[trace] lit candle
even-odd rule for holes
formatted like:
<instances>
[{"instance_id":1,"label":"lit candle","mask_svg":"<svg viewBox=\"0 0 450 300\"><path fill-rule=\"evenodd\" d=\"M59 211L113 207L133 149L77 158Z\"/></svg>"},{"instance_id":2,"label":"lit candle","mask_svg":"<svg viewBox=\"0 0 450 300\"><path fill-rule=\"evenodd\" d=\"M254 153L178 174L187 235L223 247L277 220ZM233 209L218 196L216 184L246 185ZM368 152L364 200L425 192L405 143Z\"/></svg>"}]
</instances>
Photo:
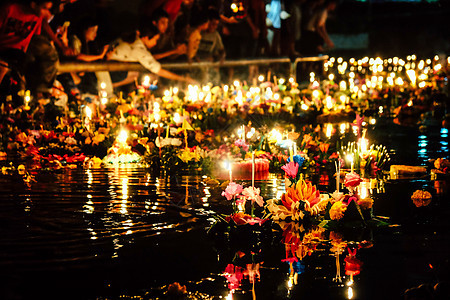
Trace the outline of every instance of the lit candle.
<instances>
[{"instance_id":1,"label":"lit candle","mask_svg":"<svg viewBox=\"0 0 450 300\"><path fill-rule=\"evenodd\" d=\"M161 124L160 122L157 129L158 137L159 142L160 140L159 151L159 156L161 159L162 155L161 142Z\"/></svg>"},{"instance_id":2,"label":"lit candle","mask_svg":"<svg viewBox=\"0 0 450 300\"><path fill-rule=\"evenodd\" d=\"M289 146L290 160L292 163L293 159L293 149L292 142Z\"/></svg>"},{"instance_id":3,"label":"lit candle","mask_svg":"<svg viewBox=\"0 0 450 300\"><path fill-rule=\"evenodd\" d=\"M30 109L29 104L30 100L31 102L30 90L27 90L25 93L24 99L25 105L24 109L27 110L29 110Z\"/></svg>"},{"instance_id":4,"label":"lit candle","mask_svg":"<svg viewBox=\"0 0 450 300\"><path fill-rule=\"evenodd\" d=\"M85 107L85 111L86 117L85 122L87 130L91 129L90 128L90 123L92 116L92 111L89 106L87 106Z\"/></svg>"},{"instance_id":5,"label":"lit candle","mask_svg":"<svg viewBox=\"0 0 450 300\"><path fill-rule=\"evenodd\" d=\"M339 194L340 184L340 164L339 160L335 162L336 172L336 189Z\"/></svg>"},{"instance_id":6,"label":"lit candle","mask_svg":"<svg viewBox=\"0 0 450 300\"><path fill-rule=\"evenodd\" d=\"M228 162L229 170L229 180L231 184L232 181L232 166L231 162Z\"/></svg>"},{"instance_id":7,"label":"lit candle","mask_svg":"<svg viewBox=\"0 0 450 300\"><path fill-rule=\"evenodd\" d=\"M120 123L123 123L127 120L125 118L122 110L120 110L120 117L121 115L120 119Z\"/></svg>"},{"instance_id":8,"label":"lit candle","mask_svg":"<svg viewBox=\"0 0 450 300\"><path fill-rule=\"evenodd\" d=\"M351 165L351 173L353 173L354 167L354 158L353 153L350 157Z\"/></svg>"},{"instance_id":9,"label":"lit candle","mask_svg":"<svg viewBox=\"0 0 450 300\"><path fill-rule=\"evenodd\" d=\"M254 187L255 171L255 153L256 152L252 151L252 187Z\"/></svg>"}]
</instances>

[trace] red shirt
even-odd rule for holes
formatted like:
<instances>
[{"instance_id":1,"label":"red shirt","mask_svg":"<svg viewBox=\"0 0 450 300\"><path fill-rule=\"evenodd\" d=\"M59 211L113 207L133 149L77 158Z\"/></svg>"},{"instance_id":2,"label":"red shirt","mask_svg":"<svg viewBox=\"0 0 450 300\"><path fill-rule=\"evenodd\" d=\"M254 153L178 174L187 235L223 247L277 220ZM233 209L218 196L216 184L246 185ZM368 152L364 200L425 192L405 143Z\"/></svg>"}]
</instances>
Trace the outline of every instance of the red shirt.
<instances>
[{"instance_id":1,"label":"red shirt","mask_svg":"<svg viewBox=\"0 0 450 300\"><path fill-rule=\"evenodd\" d=\"M27 49L33 35L41 33L41 27L43 18L31 13L25 12L22 5L13 3L2 7L0 11L0 51L6 49L17 49L26 52Z\"/></svg>"}]
</instances>

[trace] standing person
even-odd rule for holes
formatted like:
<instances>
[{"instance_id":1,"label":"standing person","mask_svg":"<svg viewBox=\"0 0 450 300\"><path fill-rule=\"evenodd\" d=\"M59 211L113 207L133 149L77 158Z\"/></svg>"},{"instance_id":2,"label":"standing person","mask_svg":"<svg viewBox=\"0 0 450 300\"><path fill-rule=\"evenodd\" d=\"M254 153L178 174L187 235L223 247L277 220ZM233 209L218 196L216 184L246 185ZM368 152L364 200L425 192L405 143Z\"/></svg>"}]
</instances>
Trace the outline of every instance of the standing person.
<instances>
[{"instance_id":1,"label":"standing person","mask_svg":"<svg viewBox=\"0 0 450 300\"><path fill-rule=\"evenodd\" d=\"M267 15L267 21L268 31L269 41L271 41L270 50L270 54L275 57L279 56L281 51L281 19L282 5L281 0L270 0L270 9Z\"/></svg>"},{"instance_id":2,"label":"standing person","mask_svg":"<svg viewBox=\"0 0 450 300\"><path fill-rule=\"evenodd\" d=\"M209 61L224 61L226 54L222 39L217 29L219 25L220 21L220 15L217 9L210 8L208 11L208 15L209 21L207 29L202 33L201 39L197 54L200 60Z\"/></svg>"},{"instance_id":3,"label":"standing person","mask_svg":"<svg viewBox=\"0 0 450 300\"><path fill-rule=\"evenodd\" d=\"M162 77L174 80L183 81L191 83L196 83L193 79L188 76L181 76L161 68L161 64L153 57L149 50L155 46L159 37L159 32L157 28L153 27L141 28L139 31L133 32L128 35L124 36L116 42L113 50L107 54L108 60L112 60L126 62L138 62L149 71ZM138 76L138 72L127 72L124 77L120 72L115 72L111 75L113 83L113 87L117 87L132 83L136 81ZM119 77L116 75L122 75Z\"/></svg>"},{"instance_id":4,"label":"standing person","mask_svg":"<svg viewBox=\"0 0 450 300\"><path fill-rule=\"evenodd\" d=\"M151 18L153 26L157 28L160 33L160 37L155 47L152 48L152 53L155 59L158 60L169 58L170 59L174 59L181 55L185 54L187 48L185 43L180 43L175 46L174 43L173 29L170 23L168 13L162 9L157 9L153 14ZM145 24L142 25L145 27Z\"/></svg>"},{"instance_id":5,"label":"standing person","mask_svg":"<svg viewBox=\"0 0 450 300\"><path fill-rule=\"evenodd\" d=\"M254 38L255 50L251 52L252 56L264 56L267 54L268 50L267 32L266 17L267 16L265 6L264 0L249 0L248 3L249 7L248 10L248 14L253 24L255 29L252 36Z\"/></svg>"},{"instance_id":6,"label":"standing person","mask_svg":"<svg viewBox=\"0 0 450 300\"><path fill-rule=\"evenodd\" d=\"M309 56L316 56L324 52L324 43L331 49L334 45L327 32L326 27L326 22L328 17L328 13L332 11L336 8L337 2L336 0L327 0L321 5L315 6L312 2L312 10L306 25L305 31L302 34L298 50L302 55ZM298 65L297 73L297 77L299 81L309 81L309 73L313 72L318 76L323 69L321 62L306 62Z\"/></svg>"},{"instance_id":7,"label":"standing person","mask_svg":"<svg viewBox=\"0 0 450 300\"><path fill-rule=\"evenodd\" d=\"M286 40L287 55L290 57L297 57L301 55L296 50L296 45L300 42L302 30L303 12L302 6L305 0L287 0L286 3L286 9L290 16L286 21L286 30L282 32L282 40Z\"/></svg>"},{"instance_id":8,"label":"standing person","mask_svg":"<svg viewBox=\"0 0 450 300\"><path fill-rule=\"evenodd\" d=\"M326 22L328 17L328 13L335 10L337 4L337 0L327 0L324 4L318 7L313 11L311 16L307 23L300 42L300 52L305 55L316 55L324 51L323 45L326 44L330 48L334 48L334 43L330 38L327 31L326 26Z\"/></svg>"},{"instance_id":9,"label":"standing person","mask_svg":"<svg viewBox=\"0 0 450 300\"><path fill-rule=\"evenodd\" d=\"M260 29L256 27L248 11L249 7L248 1L223 0L221 20L223 21L222 34L228 57L233 59L248 58L254 57L256 52L256 47L260 31Z\"/></svg>"},{"instance_id":10,"label":"standing person","mask_svg":"<svg viewBox=\"0 0 450 300\"><path fill-rule=\"evenodd\" d=\"M223 23L222 32L222 36L228 59L236 59L251 58L256 57L257 47L261 31L254 23L249 11L249 0L242 1L230 0L224 0L222 5L221 18ZM249 79L253 78L255 69L251 64L248 68L248 74L245 74L243 69L240 73L245 78ZM229 67L229 80L234 80L234 69Z\"/></svg>"},{"instance_id":11,"label":"standing person","mask_svg":"<svg viewBox=\"0 0 450 300\"><path fill-rule=\"evenodd\" d=\"M202 61L218 61L223 62L225 58L226 54L222 40L220 35L217 30L220 20L220 15L217 9L209 8L208 13L209 22L208 27L204 33L203 31L197 54L197 57ZM208 68L205 70L203 70L203 81L209 82L210 81L216 84L220 84L220 73L218 68Z\"/></svg>"},{"instance_id":12,"label":"standing person","mask_svg":"<svg viewBox=\"0 0 450 300\"><path fill-rule=\"evenodd\" d=\"M202 38L202 32L207 29L209 24L208 15L203 11L197 11L193 13L191 20L190 25L191 30L188 36L188 40L186 55L189 63L195 59L197 59L196 55Z\"/></svg>"},{"instance_id":13,"label":"standing person","mask_svg":"<svg viewBox=\"0 0 450 300\"><path fill-rule=\"evenodd\" d=\"M50 11L52 7L52 1L44 0L34 0L28 4L10 3L2 5L0 12L0 84L7 72L11 69L22 71L26 52L33 36L40 34L42 28L46 28L45 23L49 29L46 21L51 15Z\"/></svg>"},{"instance_id":14,"label":"standing person","mask_svg":"<svg viewBox=\"0 0 450 300\"><path fill-rule=\"evenodd\" d=\"M69 38L69 46L73 49L76 60L89 62L92 61L102 60L105 56L108 50L108 45L99 48L96 42L97 34L99 26L96 20L85 16L79 23L77 30ZM70 73L74 83L78 88L81 93L98 94L98 87L96 74L91 72Z\"/></svg>"}]
</instances>

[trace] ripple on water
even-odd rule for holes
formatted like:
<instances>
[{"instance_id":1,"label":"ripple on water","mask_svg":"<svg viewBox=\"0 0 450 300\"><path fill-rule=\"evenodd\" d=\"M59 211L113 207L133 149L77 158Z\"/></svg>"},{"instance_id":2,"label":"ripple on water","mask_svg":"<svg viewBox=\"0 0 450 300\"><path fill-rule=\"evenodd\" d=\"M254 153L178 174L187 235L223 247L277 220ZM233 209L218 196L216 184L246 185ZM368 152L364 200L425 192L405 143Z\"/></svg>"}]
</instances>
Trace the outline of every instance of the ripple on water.
<instances>
[{"instance_id":1,"label":"ripple on water","mask_svg":"<svg viewBox=\"0 0 450 300\"><path fill-rule=\"evenodd\" d=\"M195 228L204 227L211 212L204 204L209 202L211 188L204 184L200 176L164 177L153 177L145 169L112 168L108 169L68 170L63 173L40 175L38 183L27 189L18 181L2 178L0 201L0 221L3 225L0 229L0 247L2 251L0 262L0 267L13 266L17 268L44 268L61 267L61 263L78 263L100 258L113 258L118 256L118 250L127 245L147 238L179 232L185 232Z\"/></svg>"}]
</instances>

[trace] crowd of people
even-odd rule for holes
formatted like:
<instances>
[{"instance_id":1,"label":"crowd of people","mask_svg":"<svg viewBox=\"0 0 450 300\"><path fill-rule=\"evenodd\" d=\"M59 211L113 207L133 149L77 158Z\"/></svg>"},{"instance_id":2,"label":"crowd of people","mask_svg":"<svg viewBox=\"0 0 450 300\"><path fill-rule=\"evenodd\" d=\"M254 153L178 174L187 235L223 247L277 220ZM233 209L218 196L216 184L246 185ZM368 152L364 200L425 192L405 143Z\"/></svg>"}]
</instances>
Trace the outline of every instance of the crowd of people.
<instances>
[{"instance_id":1,"label":"crowd of people","mask_svg":"<svg viewBox=\"0 0 450 300\"><path fill-rule=\"evenodd\" d=\"M164 78L192 83L206 80L218 82L220 78L218 70L210 70L201 74L190 72L176 74L161 68L161 62L182 62L221 61L225 59L240 59L260 57L299 56L313 56L335 46L327 34L326 23L328 13L336 8L336 0L142 0L137 16L131 19L110 18L108 1L60 0L17 0L4 4L0 12L0 84L9 86L11 81L27 83L27 88L40 98L52 87L57 75L57 62L66 60L93 61L107 60L129 62L138 62L152 73ZM58 79L66 91L74 95L85 93L97 94L98 82L111 82L111 87L115 89L136 83L138 72L122 72L70 73L59 75ZM112 22L120 22L120 32L114 32ZM9 81L2 80L8 74Z\"/></svg>"}]
</instances>

